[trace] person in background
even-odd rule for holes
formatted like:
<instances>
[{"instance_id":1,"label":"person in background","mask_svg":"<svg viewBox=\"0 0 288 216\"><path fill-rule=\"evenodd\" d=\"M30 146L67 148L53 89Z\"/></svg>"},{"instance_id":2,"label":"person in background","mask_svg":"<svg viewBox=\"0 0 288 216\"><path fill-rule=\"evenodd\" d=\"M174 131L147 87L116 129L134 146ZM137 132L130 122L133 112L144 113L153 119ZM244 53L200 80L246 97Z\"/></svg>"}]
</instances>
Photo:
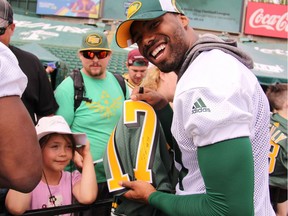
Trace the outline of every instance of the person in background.
<instances>
[{"instance_id":1,"label":"person in background","mask_svg":"<svg viewBox=\"0 0 288 216\"><path fill-rule=\"evenodd\" d=\"M10 50L4 44L0 42L0 144L1 148L0 155L0 162L1 166L0 171L0 188L9 188L26 193L32 191L38 183L40 181L42 168L40 147L37 144L37 138L33 123L23 103L20 98L27 84L27 78L20 69L16 58Z\"/></svg>"},{"instance_id":2,"label":"person in background","mask_svg":"<svg viewBox=\"0 0 288 216\"><path fill-rule=\"evenodd\" d=\"M130 4L126 21L120 23L116 31L116 41L119 46L124 48L136 42L141 54L162 71L167 73L173 71L177 74L178 78L173 104L173 120L171 129L175 142L175 163L179 173L179 177L175 195L158 191L146 181L120 181L120 185L128 190L123 197L147 203L170 215L242 215L268 216L275 215L269 199L268 175L269 129L269 106L267 98L251 69L253 65L252 59L238 48L235 41L225 41L214 35L206 34L199 37L189 24L189 19L180 8L176 1L166 0L140 0ZM145 87L144 92L131 95L131 100L144 100L149 103L151 99L145 92Z\"/></svg>"},{"instance_id":3,"label":"person in background","mask_svg":"<svg viewBox=\"0 0 288 216\"><path fill-rule=\"evenodd\" d=\"M56 63L50 62L45 64L44 63L45 70L47 74L49 74L53 73L56 68L57 68L55 64Z\"/></svg>"},{"instance_id":4,"label":"person in background","mask_svg":"<svg viewBox=\"0 0 288 216\"><path fill-rule=\"evenodd\" d=\"M138 49L134 49L129 52L128 55L127 59L126 64L128 71L127 73L123 74L123 78L124 77L128 87L129 87L129 89L130 95L135 86L140 86L141 83L144 77L146 76L147 70L149 63L147 59L141 55Z\"/></svg>"},{"instance_id":5,"label":"person in background","mask_svg":"<svg viewBox=\"0 0 288 216\"><path fill-rule=\"evenodd\" d=\"M49 63L45 63L44 66L46 72L49 80L51 84L53 90L55 90L56 86L57 69L57 67L55 63L53 62L47 62Z\"/></svg>"},{"instance_id":6,"label":"person in background","mask_svg":"<svg viewBox=\"0 0 288 216\"><path fill-rule=\"evenodd\" d=\"M61 116L54 115L54 116L41 118L35 128L42 151L43 163L43 172L41 180L34 190L30 193L23 193L10 189L7 194L5 203L8 211L14 215L21 215L27 210L47 208L72 204L73 197L75 197L78 202L84 204L90 204L95 201L97 194L97 185L92 156L90 152L90 145L84 133L72 133L66 121ZM79 152L83 158L82 174L76 170L72 172L64 171L64 169L70 162L73 158L75 151Z\"/></svg>"},{"instance_id":7,"label":"person in background","mask_svg":"<svg viewBox=\"0 0 288 216\"><path fill-rule=\"evenodd\" d=\"M273 206L277 216L288 216L287 188L288 182L287 178L288 162L288 141L287 137L288 133L288 83L277 83L277 84L269 86L266 92L270 105L272 112L270 123L270 143L271 145L269 157L269 174L270 196L271 202Z\"/></svg>"},{"instance_id":8,"label":"person in background","mask_svg":"<svg viewBox=\"0 0 288 216\"><path fill-rule=\"evenodd\" d=\"M142 87L149 88L160 93L161 94L168 100L172 108L172 104L174 97L176 86L177 80L177 76L174 72L166 73L165 73L161 71L156 66L152 66L147 70L147 74L144 78L141 84Z\"/></svg>"},{"instance_id":9,"label":"person in background","mask_svg":"<svg viewBox=\"0 0 288 216\"><path fill-rule=\"evenodd\" d=\"M129 97L129 91L124 95L119 83L113 74L106 69L112 53L106 36L103 32L95 31L83 35L82 41L82 45L78 51L78 55L82 63L81 73L85 86L85 97L90 100L82 101L80 105L74 112L74 87L72 78L68 77L59 84L55 91L55 97L60 107L55 114L63 116L70 126L73 132L81 132L86 133L90 142L92 156L94 161L103 159L103 154L110 136L122 113L124 99ZM112 198L112 196L108 191L107 182L104 169L102 162L95 164L95 170L97 175L98 189L98 200ZM97 213L90 213L94 215L110 215L111 207L104 207L103 209L97 208Z\"/></svg>"},{"instance_id":10,"label":"person in background","mask_svg":"<svg viewBox=\"0 0 288 216\"><path fill-rule=\"evenodd\" d=\"M9 3L5 0L0 0L0 26L2 29L0 36L0 41L7 46L11 50L18 60L20 67L27 77L28 81L27 87L24 92L21 98L31 117L35 125L37 123L38 119L44 116L48 116L54 114L58 108L51 85L49 81L43 65L37 57L31 53L22 50L9 44L15 29L15 25L13 22L13 11Z\"/></svg>"}]
</instances>

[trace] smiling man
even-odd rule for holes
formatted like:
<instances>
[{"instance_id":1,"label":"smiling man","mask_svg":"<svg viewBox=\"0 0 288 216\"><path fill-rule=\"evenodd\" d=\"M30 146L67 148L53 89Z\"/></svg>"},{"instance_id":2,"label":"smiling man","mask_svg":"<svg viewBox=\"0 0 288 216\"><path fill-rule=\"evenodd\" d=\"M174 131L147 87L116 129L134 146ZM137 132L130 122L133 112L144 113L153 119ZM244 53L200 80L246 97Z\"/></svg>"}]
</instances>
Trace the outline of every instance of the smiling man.
<instances>
[{"instance_id":1,"label":"smiling man","mask_svg":"<svg viewBox=\"0 0 288 216\"><path fill-rule=\"evenodd\" d=\"M147 182L139 180L119 182L121 187L129 189L123 197L148 203L157 208L168 215L207 215L240 216L244 215L267 216L275 215L269 200L268 175L269 129L269 105L266 97L254 74L250 70L253 66L253 62L250 57L237 48L236 42L231 40L225 41L213 35L208 34L199 37L189 24L189 19L178 6L175 0L144 0L133 2L128 9L127 20L120 24L116 32L116 40L118 45L123 48L128 47L133 43L137 43L140 53L163 72L173 71L179 76L173 103L174 112L171 130L175 140L175 163L179 173L178 183L176 187L176 195L164 193L157 190ZM131 100L143 100L149 103L154 100L146 90L141 94L135 92L136 88L131 96Z\"/></svg>"}]
</instances>

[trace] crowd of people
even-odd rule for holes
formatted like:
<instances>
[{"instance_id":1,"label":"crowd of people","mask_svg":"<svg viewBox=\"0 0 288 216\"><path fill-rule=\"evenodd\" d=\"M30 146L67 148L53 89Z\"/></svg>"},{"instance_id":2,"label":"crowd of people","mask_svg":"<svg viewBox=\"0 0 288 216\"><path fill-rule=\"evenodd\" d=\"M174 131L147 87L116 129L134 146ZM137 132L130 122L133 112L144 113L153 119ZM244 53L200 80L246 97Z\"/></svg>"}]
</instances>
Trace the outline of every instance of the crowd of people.
<instances>
[{"instance_id":1,"label":"crowd of people","mask_svg":"<svg viewBox=\"0 0 288 216\"><path fill-rule=\"evenodd\" d=\"M278 83L269 86L265 93L252 71L253 61L251 57L238 48L235 40L224 40L210 34L198 35L190 25L189 19L175 1L155 0L142 0L134 2L129 6L127 19L120 24L116 31L116 42L121 49L136 43L138 47L128 53L126 65L128 72L119 78L113 75L114 71L108 71L107 66L113 53L104 32L95 31L84 34L78 52L82 67L78 72L82 84L81 94L76 94L79 80L69 76L57 86L52 87L47 75L57 68L54 64L48 64L44 67L36 56L9 44L14 31L13 12L8 0L0 0L0 127L1 163L0 176L1 208L13 215L20 215L29 210L69 205L74 203L91 204L99 200L111 200L113 205L87 209L83 215L209 215L224 215L287 216L287 147L288 83Z\"/></svg>"}]
</instances>

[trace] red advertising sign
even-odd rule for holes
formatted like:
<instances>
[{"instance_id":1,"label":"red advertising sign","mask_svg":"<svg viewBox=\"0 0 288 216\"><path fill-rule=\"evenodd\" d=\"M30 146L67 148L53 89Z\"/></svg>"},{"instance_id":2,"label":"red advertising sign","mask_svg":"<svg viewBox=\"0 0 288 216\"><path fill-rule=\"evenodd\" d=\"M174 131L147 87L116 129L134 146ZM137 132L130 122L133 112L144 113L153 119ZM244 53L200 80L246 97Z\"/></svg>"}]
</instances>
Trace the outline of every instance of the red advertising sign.
<instances>
[{"instance_id":1,"label":"red advertising sign","mask_svg":"<svg viewBox=\"0 0 288 216\"><path fill-rule=\"evenodd\" d=\"M287 5L272 4L266 3L252 2L248 2L246 13L244 33L254 35L274 37L281 38L288 38L288 18Z\"/></svg>"}]
</instances>

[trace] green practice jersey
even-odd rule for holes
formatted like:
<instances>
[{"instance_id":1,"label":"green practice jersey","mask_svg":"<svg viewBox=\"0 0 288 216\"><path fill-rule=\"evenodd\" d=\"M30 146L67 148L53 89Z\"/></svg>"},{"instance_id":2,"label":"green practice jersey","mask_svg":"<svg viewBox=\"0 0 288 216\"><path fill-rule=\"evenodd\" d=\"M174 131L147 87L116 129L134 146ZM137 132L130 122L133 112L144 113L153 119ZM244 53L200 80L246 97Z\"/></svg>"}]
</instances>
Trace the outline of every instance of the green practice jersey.
<instances>
[{"instance_id":1,"label":"green practice jersey","mask_svg":"<svg viewBox=\"0 0 288 216\"><path fill-rule=\"evenodd\" d=\"M133 101L129 100L124 102L123 114L110 138L104 158L104 165L109 191L119 197L120 203L116 209L116 213L128 215L145 215L149 216L154 215L165 215L151 206L126 199L120 195L125 189L117 184L122 180L141 180L149 182L159 191L170 193L174 192L173 181L172 183L173 159L170 155L167 147L167 143L162 129L155 113L152 107L146 103L141 101Z\"/></svg>"},{"instance_id":2,"label":"green practice jersey","mask_svg":"<svg viewBox=\"0 0 288 216\"><path fill-rule=\"evenodd\" d=\"M283 118L278 114L276 113L271 116L270 127L270 132L271 138L270 143L271 145L269 157L269 184L272 186L278 187L283 189L287 189L287 183L288 185L287 176L287 171L288 167L287 160L288 149L287 128L287 119Z\"/></svg>"}]
</instances>

